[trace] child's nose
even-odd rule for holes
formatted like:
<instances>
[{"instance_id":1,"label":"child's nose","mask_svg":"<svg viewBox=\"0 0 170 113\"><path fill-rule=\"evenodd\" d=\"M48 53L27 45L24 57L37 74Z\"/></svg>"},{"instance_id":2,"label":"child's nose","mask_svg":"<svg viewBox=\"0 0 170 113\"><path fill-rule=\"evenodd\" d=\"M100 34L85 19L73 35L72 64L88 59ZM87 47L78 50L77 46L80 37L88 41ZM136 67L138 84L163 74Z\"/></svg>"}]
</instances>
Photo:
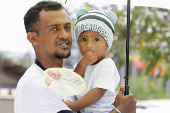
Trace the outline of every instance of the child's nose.
<instances>
[{"instance_id":1,"label":"child's nose","mask_svg":"<svg viewBox=\"0 0 170 113\"><path fill-rule=\"evenodd\" d=\"M87 46L88 47L86 48L91 50L93 47L91 42L88 42Z\"/></svg>"}]
</instances>

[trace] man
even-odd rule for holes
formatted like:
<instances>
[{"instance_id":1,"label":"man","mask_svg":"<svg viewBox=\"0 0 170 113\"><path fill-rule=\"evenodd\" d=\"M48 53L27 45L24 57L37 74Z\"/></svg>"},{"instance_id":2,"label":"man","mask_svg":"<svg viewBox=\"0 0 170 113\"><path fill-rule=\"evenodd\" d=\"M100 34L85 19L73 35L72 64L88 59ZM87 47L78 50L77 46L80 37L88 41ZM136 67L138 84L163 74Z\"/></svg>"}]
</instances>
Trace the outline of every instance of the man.
<instances>
[{"instance_id":1,"label":"man","mask_svg":"<svg viewBox=\"0 0 170 113\"><path fill-rule=\"evenodd\" d=\"M65 10L62 5L56 2L48 1L43 1L38 3L34 6L30 8L24 17L24 21L25 27L27 34L27 38L32 45L35 51L36 57L35 63L32 64L21 78L18 83L16 92L15 101L14 105L15 113L72 113L72 112L68 106L62 102L55 93L48 88L42 79L42 74L45 69L54 67L58 67L62 68L64 58L68 58L70 55L70 50L72 42L71 29L71 25L70 20L68 14ZM122 86L119 93L116 98L115 105L118 110L122 113L136 113L136 101L134 100L132 95L124 96L123 98L124 86ZM118 113L114 109L111 113Z\"/></svg>"}]
</instances>

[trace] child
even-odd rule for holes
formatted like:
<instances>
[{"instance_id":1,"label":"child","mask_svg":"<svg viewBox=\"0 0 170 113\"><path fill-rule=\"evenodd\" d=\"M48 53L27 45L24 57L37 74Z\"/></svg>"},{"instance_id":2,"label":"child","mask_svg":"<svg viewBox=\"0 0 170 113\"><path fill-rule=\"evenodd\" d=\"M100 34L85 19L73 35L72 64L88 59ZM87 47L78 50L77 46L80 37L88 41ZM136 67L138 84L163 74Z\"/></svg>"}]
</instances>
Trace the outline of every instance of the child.
<instances>
[{"instance_id":1,"label":"child","mask_svg":"<svg viewBox=\"0 0 170 113\"><path fill-rule=\"evenodd\" d=\"M115 108L113 104L115 99L116 94L115 90L119 83L120 79L120 77L117 69L114 62L111 58L106 58L106 53L111 47L113 40L114 29L113 25L116 22L117 18L116 14L110 11L105 13L105 12L97 10L91 10L87 12L87 10L85 9L81 9L76 12L77 17L77 20L75 26L75 37L79 47L82 57L78 63L74 71L81 75L85 80L87 84L87 86L86 90L82 93L76 96L78 100L74 102L69 101L65 102L72 110L72 111L76 111L81 110L81 108L84 113L108 113Z\"/></svg>"}]
</instances>

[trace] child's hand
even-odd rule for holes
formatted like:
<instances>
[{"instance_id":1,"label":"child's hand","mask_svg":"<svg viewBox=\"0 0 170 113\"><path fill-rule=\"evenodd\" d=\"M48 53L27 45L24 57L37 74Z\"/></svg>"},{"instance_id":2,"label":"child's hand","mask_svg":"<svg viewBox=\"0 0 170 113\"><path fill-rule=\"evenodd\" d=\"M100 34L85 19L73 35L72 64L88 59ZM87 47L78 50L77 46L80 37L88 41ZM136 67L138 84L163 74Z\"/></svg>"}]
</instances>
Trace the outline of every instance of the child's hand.
<instances>
[{"instance_id":1,"label":"child's hand","mask_svg":"<svg viewBox=\"0 0 170 113\"><path fill-rule=\"evenodd\" d=\"M97 60L97 54L93 51L87 51L84 55L81 60L85 65L86 63L86 67L88 65L90 65L96 62Z\"/></svg>"},{"instance_id":2,"label":"child's hand","mask_svg":"<svg viewBox=\"0 0 170 113\"><path fill-rule=\"evenodd\" d=\"M70 100L64 101L64 98L62 101L74 112L76 112L76 103L74 102L68 101Z\"/></svg>"},{"instance_id":3,"label":"child's hand","mask_svg":"<svg viewBox=\"0 0 170 113\"><path fill-rule=\"evenodd\" d=\"M90 50L86 52L80 60L77 65L75 69L74 68L74 72L78 73L81 77L84 77L84 73L85 73L86 66L93 64L97 61L97 55L94 51Z\"/></svg>"}]
</instances>

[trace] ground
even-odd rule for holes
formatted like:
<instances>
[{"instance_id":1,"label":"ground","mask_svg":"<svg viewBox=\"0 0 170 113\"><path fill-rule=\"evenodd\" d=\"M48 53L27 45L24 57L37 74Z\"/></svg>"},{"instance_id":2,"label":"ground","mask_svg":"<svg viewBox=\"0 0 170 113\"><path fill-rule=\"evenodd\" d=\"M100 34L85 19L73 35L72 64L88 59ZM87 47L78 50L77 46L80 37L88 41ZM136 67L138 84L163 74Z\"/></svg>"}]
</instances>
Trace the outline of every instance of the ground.
<instances>
[{"instance_id":1,"label":"ground","mask_svg":"<svg viewBox=\"0 0 170 113\"><path fill-rule=\"evenodd\" d=\"M169 111L170 105L170 99L156 99L152 100L137 100L137 108L136 113L170 113ZM15 96L1 97L0 95L0 113L14 113L14 99L11 99Z\"/></svg>"}]
</instances>

